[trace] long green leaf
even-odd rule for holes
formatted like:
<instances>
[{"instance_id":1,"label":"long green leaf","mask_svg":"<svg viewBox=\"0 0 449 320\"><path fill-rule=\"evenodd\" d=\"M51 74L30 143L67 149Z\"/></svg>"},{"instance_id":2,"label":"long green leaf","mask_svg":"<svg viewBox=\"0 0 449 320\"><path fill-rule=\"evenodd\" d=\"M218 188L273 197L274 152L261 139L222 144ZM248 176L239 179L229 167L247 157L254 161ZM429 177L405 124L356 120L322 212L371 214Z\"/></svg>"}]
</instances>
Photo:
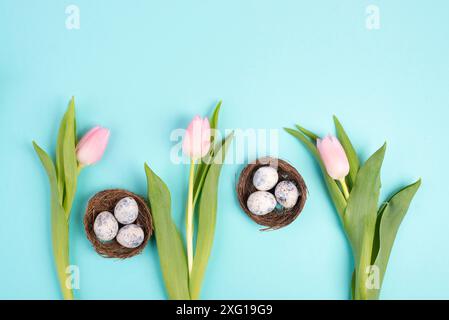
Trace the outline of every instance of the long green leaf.
<instances>
[{"instance_id":1,"label":"long green leaf","mask_svg":"<svg viewBox=\"0 0 449 320\"><path fill-rule=\"evenodd\" d=\"M219 113L222 105L222 101L220 100L217 104L214 110L210 119L211 119L210 124L211 129L217 129L218 125Z\"/></svg>"},{"instance_id":2,"label":"long green leaf","mask_svg":"<svg viewBox=\"0 0 449 320\"><path fill-rule=\"evenodd\" d=\"M381 217L384 211L387 206L387 202L383 202L385 203L382 203L377 212L377 215L375 232L374 236L372 253L371 258L371 264L373 264L374 265L376 257L380 247L380 233L379 235Z\"/></svg>"},{"instance_id":3,"label":"long green leaf","mask_svg":"<svg viewBox=\"0 0 449 320\"><path fill-rule=\"evenodd\" d=\"M305 135L314 142L316 143L316 140L320 138L319 137L318 135L303 127L299 125L295 125L297 129Z\"/></svg>"},{"instance_id":4,"label":"long green leaf","mask_svg":"<svg viewBox=\"0 0 449 320\"><path fill-rule=\"evenodd\" d=\"M188 272L186 255L181 237L171 217L171 198L169 190L166 185L150 168L146 163L145 170L147 178L148 188L148 197L153 219L156 239L162 273L167 292L170 299L177 300L189 300L190 298L188 283Z\"/></svg>"},{"instance_id":5,"label":"long green leaf","mask_svg":"<svg viewBox=\"0 0 449 320\"><path fill-rule=\"evenodd\" d=\"M62 130L64 135L62 140L62 145L58 145L58 150L62 150L63 164L64 171L65 191L63 206L66 213L66 218L69 219L72 205L74 197L75 197L78 171L78 164L76 156L76 136L75 132L76 128L75 119L75 111L74 98L72 98L69 104L68 109L60 126L65 126L65 130ZM61 143L61 142L58 137L58 143Z\"/></svg>"},{"instance_id":6,"label":"long green leaf","mask_svg":"<svg viewBox=\"0 0 449 320\"><path fill-rule=\"evenodd\" d=\"M214 148L212 148L202 161L198 164L197 169L194 180L193 201L194 208L197 201L202 188L204 184L204 181L210 166L211 161L214 157ZM222 101L219 101L214 110L210 119L210 127L213 133L215 133L215 129L217 129L220 109L221 109ZM214 145L215 136L213 135L211 139L211 146L215 146Z\"/></svg>"},{"instance_id":7,"label":"long green leaf","mask_svg":"<svg viewBox=\"0 0 449 320\"><path fill-rule=\"evenodd\" d=\"M378 251L373 251L373 257L375 257L374 265L378 267L380 279L379 283L380 285L378 290L374 289L368 291L369 299L378 299L380 292L380 288L382 284L391 252L398 230L403 219L407 212L413 198L421 184L421 180L418 181L402 189L392 196L385 204L382 210L378 216L378 228L379 244Z\"/></svg>"},{"instance_id":8,"label":"long green leaf","mask_svg":"<svg viewBox=\"0 0 449 320\"><path fill-rule=\"evenodd\" d=\"M69 229L68 222L66 219L64 211L59 201L58 183L56 175L56 171L53 162L46 152L42 149L33 141L33 146L43 165L47 173L50 184L51 198L51 218L52 240L53 251L60 288L63 295L64 299L71 300L73 299L73 294L72 290L67 288L66 283L66 268L70 265L69 260Z\"/></svg>"},{"instance_id":9,"label":"long green leaf","mask_svg":"<svg viewBox=\"0 0 449 320\"><path fill-rule=\"evenodd\" d=\"M365 285L367 276L366 271L371 264L371 257L376 223L378 202L381 184L380 179L380 172L385 153L386 143L380 149L373 154L359 170L354 187L349 197L344 217L344 226L351 244L354 257L356 274L355 295L355 299L367 299L367 289Z\"/></svg>"},{"instance_id":10,"label":"long green leaf","mask_svg":"<svg viewBox=\"0 0 449 320\"><path fill-rule=\"evenodd\" d=\"M351 278L351 289L350 287L351 295L351 299L354 300L355 298L355 287L356 283L355 280L356 282L355 275L355 270L353 270Z\"/></svg>"},{"instance_id":11,"label":"long green leaf","mask_svg":"<svg viewBox=\"0 0 449 320\"><path fill-rule=\"evenodd\" d=\"M221 143L217 143L215 149L215 157L209 169L204 183L199 200L198 217L198 231L192 271L190 281L190 290L192 299L198 299L200 294L202 282L203 281L208 261L212 248L215 231L218 196L218 183L222 165L224 162L227 150L233 138L233 134L229 134Z\"/></svg>"},{"instance_id":12,"label":"long green leaf","mask_svg":"<svg viewBox=\"0 0 449 320\"><path fill-rule=\"evenodd\" d=\"M337 137L341 143L344 149L350 165L350 170L349 174L347 178L349 185L350 190L354 185L358 171L360 166L360 162L356 152L350 140L343 127L336 116L333 117L336 129Z\"/></svg>"},{"instance_id":13,"label":"long green leaf","mask_svg":"<svg viewBox=\"0 0 449 320\"><path fill-rule=\"evenodd\" d=\"M317 150L316 146L305 136L300 132L296 130L288 128L284 128L284 130L301 141L304 145L314 157L318 163L320 167L329 193L339 215L342 220L343 216L347 203L343 195L336 182L327 174L326 170Z\"/></svg>"},{"instance_id":14,"label":"long green leaf","mask_svg":"<svg viewBox=\"0 0 449 320\"><path fill-rule=\"evenodd\" d=\"M64 161L63 148L65 136L68 112L66 112L63 117L60 124L57 141L56 150L56 173L58 182L59 198L59 202L62 204L64 200L65 190L64 167Z\"/></svg>"}]
</instances>

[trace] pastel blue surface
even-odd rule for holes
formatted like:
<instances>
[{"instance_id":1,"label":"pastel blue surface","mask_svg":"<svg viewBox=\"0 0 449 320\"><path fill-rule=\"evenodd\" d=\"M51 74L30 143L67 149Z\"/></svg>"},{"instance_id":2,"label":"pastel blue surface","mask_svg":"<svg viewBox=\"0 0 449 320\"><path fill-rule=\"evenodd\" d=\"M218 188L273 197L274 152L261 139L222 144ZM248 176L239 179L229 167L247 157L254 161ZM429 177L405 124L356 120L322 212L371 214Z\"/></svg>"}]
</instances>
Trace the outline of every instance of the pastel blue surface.
<instances>
[{"instance_id":1,"label":"pastel blue surface","mask_svg":"<svg viewBox=\"0 0 449 320\"><path fill-rule=\"evenodd\" d=\"M170 162L171 130L184 127L195 114L209 114L217 101L223 99L220 129L239 128L279 129L279 156L291 162L302 174L310 190L309 199L302 214L291 226L278 231L264 233L240 210L234 190L235 178L242 164L225 165L221 175L216 236L202 292L203 299L348 299L352 264L350 248L312 158L300 144L280 129L299 123L322 134L333 132L332 114L338 115L364 160L387 140L388 147L382 174L382 197L422 176L423 183L399 231L390 260L381 299L449 298L449 248L448 171L447 119L449 115L449 3L444 0L407 2L403 1L237 1L111 1L101 0L47 1L1 0L0 5L0 140L1 150L0 299L56 299L60 297L52 261L48 180L31 144L34 139L46 150L53 153L60 119L71 96L76 96L78 131L81 135L94 125L100 124L112 130L111 142L101 163L82 172L71 219L70 236L72 263L80 266L81 282L75 297L82 299L166 299L154 240L138 257L122 261L101 258L92 248L84 233L82 219L87 199L101 189L120 187L145 195L147 186L142 163L147 162L167 183L172 193L174 219L183 230L188 167ZM81 29L67 30L65 8L73 3L81 9ZM366 8L370 3L380 7L380 30L370 30L365 27Z\"/></svg>"}]
</instances>

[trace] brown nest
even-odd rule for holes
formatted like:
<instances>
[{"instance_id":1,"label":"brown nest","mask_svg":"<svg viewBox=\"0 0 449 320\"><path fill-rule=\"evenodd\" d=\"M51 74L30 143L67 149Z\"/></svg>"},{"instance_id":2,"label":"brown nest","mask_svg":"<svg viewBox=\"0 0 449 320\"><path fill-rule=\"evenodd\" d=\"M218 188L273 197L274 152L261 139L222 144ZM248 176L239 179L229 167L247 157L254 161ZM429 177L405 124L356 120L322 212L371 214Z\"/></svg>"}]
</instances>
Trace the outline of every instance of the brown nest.
<instances>
[{"instance_id":1,"label":"brown nest","mask_svg":"<svg viewBox=\"0 0 449 320\"><path fill-rule=\"evenodd\" d=\"M267 157L259 159L245 167L241 173L237 185L237 193L240 205L245 212L254 222L267 228L261 229L261 231L279 229L288 225L294 221L299 215L303 209L307 198L307 187L302 177L295 168L285 161L284 160ZM286 180L292 181L298 189L299 193L299 197L297 202L293 208L285 209L278 205L275 210L265 215L256 215L250 212L247 206L247 200L250 195L257 190L253 184L253 177L256 170L263 166L266 166L269 165L277 169L279 176L279 181ZM274 188L268 191L274 194Z\"/></svg>"},{"instance_id":2,"label":"brown nest","mask_svg":"<svg viewBox=\"0 0 449 320\"><path fill-rule=\"evenodd\" d=\"M118 189L113 189L109 190L105 190L98 193L89 200L84 218L84 225L87 236L96 251L103 257L118 258L125 259L137 255L143 250L147 243L153 232L153 227L151 213L144 199L129 191ZM135 224L139 225L144 230L144 240L141 245L135 248L126 248L122 246L114 239L107 242L103 242L97 239L93 229L94 221L98 214L104 211L114 212L114 208L118 201L126 197L131 197L135 199L138 205L139 213Z\"/></svg>"}]
</instances>

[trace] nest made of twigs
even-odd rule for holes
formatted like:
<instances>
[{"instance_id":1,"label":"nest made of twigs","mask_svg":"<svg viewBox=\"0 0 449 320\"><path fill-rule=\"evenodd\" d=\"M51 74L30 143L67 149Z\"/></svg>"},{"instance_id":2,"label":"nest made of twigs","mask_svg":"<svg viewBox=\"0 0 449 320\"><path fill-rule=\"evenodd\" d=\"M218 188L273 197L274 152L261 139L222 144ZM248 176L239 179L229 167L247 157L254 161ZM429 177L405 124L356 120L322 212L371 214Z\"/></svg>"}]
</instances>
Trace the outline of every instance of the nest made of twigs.
<instances>
[{"instance_id":1,"label":"nest made of twigs","mask_svg":"<svg viewBox=\"0 0 449 320\"><path fill-rule=\"evenodd\" d=\"M87 236L97 253L104 257L125 259L139 254L145 247L153 232L153 224L150 210L143 198L131 192L120 189L111 189L102 191L96 194L89 200L84 217L84 225ZM113 213L117 202L126 197L131 197L137 202L139 211L137 219L134 223L140 226L144 232L144 239L141 245L135 248L125 248L118 243L115 238L111 241L105 242L100 241L96 236L93 229L95 219L100 212L107 211ZM122 226L119 222L120 228Z\"/></svg>"},{"instance_id":2,"label":"nest made of twigs","mask_svg":"<svg viewBox=\"0 0 449 320\"><path fill-rule=\"evenodd\" d=\"M279 229L288 225L294 221L299 215L303 209L307 198L307 187L302 177L296 169L284 160L269 157L265 157L259 159L245 167L241 173L237 185L237 194L240 205L244 211L254 222L267 228L261 229L262 231ZM271 166L278 170L279 181L288 180L293 182L299 190L299 197L297 202L293 208L288 209L277 206L275 210L265 215L256 215L250 212L247 206L248 197L254 192L258 190L253 186L253 177L256 171L263 166ZM274 188L268 191L274 194Z\"/></svg>"}]
</instances>

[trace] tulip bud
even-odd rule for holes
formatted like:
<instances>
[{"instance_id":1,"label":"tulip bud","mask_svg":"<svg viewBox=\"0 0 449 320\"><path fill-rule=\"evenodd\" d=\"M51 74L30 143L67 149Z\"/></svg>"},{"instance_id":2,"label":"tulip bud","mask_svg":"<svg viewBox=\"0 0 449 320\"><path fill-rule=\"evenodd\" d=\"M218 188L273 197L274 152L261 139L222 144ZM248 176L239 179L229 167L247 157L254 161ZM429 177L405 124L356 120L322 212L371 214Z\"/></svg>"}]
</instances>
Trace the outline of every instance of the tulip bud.
<instances>
[{"instance_id":1,"label":"tulip bud","mask_svg":"<svg viewBox=\"0 0 449 320\"><path fill-rule=\"evenodd\" d=\"M345 152L342 146L337 138L331 135L329 135L322 139L317 139L317 148L324 165L329 176L336 180L342 181L348 174L350 169L349 163Z\"/></svg>"},{"instance_id":2,"label":"tulip bud","mask_svg":"<svg viewBox=\"0 0 449 320\"><path fill-rule=\"evenodd\" d=\"M91 165L99 161L102 157L108 143L110 132L108 129L96 126L87 133L82 138L79 142L76 148L76 153L79 163L83 166Z\"/></svg>"},{"instance_id":3,"label":"tulip bud","mask_svg":"<svg viewBox=\"0 0 449 320\"><path fill-rule=\"evenodd\" d=\"M211 133L209 121L207 117L203 119L196 115L189 125L186 131L183 141L182 149L184 154L188 156L192 159L199 159L205 156L210 149L211 141Z\"/></svg>"}]
</instances>

